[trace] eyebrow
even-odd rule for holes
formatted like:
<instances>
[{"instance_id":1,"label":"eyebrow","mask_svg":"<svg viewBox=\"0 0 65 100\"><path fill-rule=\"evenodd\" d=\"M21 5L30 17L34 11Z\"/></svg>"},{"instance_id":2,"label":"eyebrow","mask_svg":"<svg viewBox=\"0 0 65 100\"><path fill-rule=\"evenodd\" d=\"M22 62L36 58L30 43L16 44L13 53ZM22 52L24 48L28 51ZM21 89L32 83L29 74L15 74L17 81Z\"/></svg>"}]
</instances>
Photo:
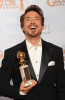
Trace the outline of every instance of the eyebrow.
<instances>
[{"instance_id":1,"label":"eyebrow","mask_svg":"<svg viewBox=\"0 0 65 100\"><path fill-rule=\"evenodd\" d=\"M35 16L35 18L39 18L41 17Z\"/></svg>"},{"instance_id":2,"label":"eyebrow","mask_svg":"<svg viewBox=\"0 0 65 100\"><path fill-rule=\"evenodd\" d=\"M41 18L37 16L36 16L33 18ZM30 18L32 17L28 17L26 19Z\"/></svg>"},{"instance_id":3,"label":"eyebrow","mask_svg":"<svg viewBox=\"0 0 65 100\"><path fill-rule=\"evenodd\" d=\"M26 19L30 18L32 17L26 17Z\"/></svg>"}]
</instances>

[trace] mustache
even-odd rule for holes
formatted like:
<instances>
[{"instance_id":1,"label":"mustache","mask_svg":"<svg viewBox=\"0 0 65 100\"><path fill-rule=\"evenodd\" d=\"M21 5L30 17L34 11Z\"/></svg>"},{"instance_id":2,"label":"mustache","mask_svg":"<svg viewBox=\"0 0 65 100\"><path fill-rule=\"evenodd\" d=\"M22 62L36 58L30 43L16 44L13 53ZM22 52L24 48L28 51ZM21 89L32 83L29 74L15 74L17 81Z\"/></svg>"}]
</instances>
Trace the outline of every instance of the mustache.
<instances>
[{"instance_id":1,"label":"mustache","mask_svg":"<svg viewBox=\"0 0 65 100\"><path fill-rule=\"evenodd\" d=\"M30 24L28 27L28 28L34 26L34 27L38 27L38 25L34 24Z\"/></svg>"}]
</instances>

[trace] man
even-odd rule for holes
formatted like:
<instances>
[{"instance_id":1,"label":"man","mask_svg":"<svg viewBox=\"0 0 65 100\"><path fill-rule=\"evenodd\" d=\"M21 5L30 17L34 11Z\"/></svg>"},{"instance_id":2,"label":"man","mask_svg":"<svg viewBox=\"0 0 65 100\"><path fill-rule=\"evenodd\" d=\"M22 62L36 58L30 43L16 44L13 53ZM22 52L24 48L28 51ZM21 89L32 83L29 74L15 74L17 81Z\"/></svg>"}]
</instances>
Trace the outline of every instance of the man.
<instances>
[{"instance_id":1,"label":"man","mask_svg":"<svg viewBox=\"0 0 65 100\"><path fill-rule=\"evenodd\" d=\"M0 70L0 95L1 95L16 99L17 100L52 100L65 100L65 73L64 68L63 55L62 48L56 46L41 39L41 33L44 27L44 17L42 11L39 7L35 5L31 5L26 9L24 14L20 17L21 27L25 35L26 40L25 40L21 43L5 51L5 55L4 59L2 63L2 66ZM17 52L19 51L23 51L25 53L25 57L26 63L29 67L30 72L31 76L32 85L28 86L29 87L24 87L25 82L22 80L19 68L19 60L17 58ZM10 85L10 80L12 79L13 81L13 86Z\"/></svg>"}]
</instances>

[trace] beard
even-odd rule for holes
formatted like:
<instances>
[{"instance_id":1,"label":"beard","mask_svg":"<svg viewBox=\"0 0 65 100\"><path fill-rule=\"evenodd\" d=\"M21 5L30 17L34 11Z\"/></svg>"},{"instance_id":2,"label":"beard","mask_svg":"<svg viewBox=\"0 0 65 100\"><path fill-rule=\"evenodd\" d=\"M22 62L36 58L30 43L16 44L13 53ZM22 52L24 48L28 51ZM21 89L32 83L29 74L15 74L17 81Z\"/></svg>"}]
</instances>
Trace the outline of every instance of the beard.
<instances>
[{"instance_id":1,"label":"beard","mask_svg":"<svg viewBox=\"0 0 65 100\"><path fill-rule=\"evenodd\" d=\"M33 37L37 37L39 35L37 34L29 34L28 32L28 36Z\"/></svg>"},{"instance_id":2,"label":"beard","mask_svg":"<svg viewBox=\"0 0 65 100\"><path fill-rule=\"evenodd\" d=\"M26 35L33 38L38 36L41 35L42 30L41 32L38 31L37 33L33 32L31 33L27 32L27 33L24 32Z\"/></svg>"}]
</instances>

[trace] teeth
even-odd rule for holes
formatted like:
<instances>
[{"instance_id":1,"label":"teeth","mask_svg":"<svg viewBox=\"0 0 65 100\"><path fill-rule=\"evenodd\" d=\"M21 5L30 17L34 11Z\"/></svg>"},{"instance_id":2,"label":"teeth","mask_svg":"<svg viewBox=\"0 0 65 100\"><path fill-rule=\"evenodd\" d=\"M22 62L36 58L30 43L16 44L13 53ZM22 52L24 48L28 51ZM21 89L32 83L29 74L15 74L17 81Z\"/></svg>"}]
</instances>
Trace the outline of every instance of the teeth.
<instances>
[{"instance_id":1,"label":"teeth","mask_svg":"<svg viewBox=\"0 0 65 100\"><path fill-rule=\"evenodd\" d=\"M34 27L32 28L30 29L37 29Z\"/></svg>"},{"instance_id":2,"label":"teeth","mask_svg":"<svg viewBox=\"0 0 65 100\"><path fill-rule=\"evenodd\" d=\"M31 29L35 29L37 27L30 27Z\"/></svg>"}]
</instances>

